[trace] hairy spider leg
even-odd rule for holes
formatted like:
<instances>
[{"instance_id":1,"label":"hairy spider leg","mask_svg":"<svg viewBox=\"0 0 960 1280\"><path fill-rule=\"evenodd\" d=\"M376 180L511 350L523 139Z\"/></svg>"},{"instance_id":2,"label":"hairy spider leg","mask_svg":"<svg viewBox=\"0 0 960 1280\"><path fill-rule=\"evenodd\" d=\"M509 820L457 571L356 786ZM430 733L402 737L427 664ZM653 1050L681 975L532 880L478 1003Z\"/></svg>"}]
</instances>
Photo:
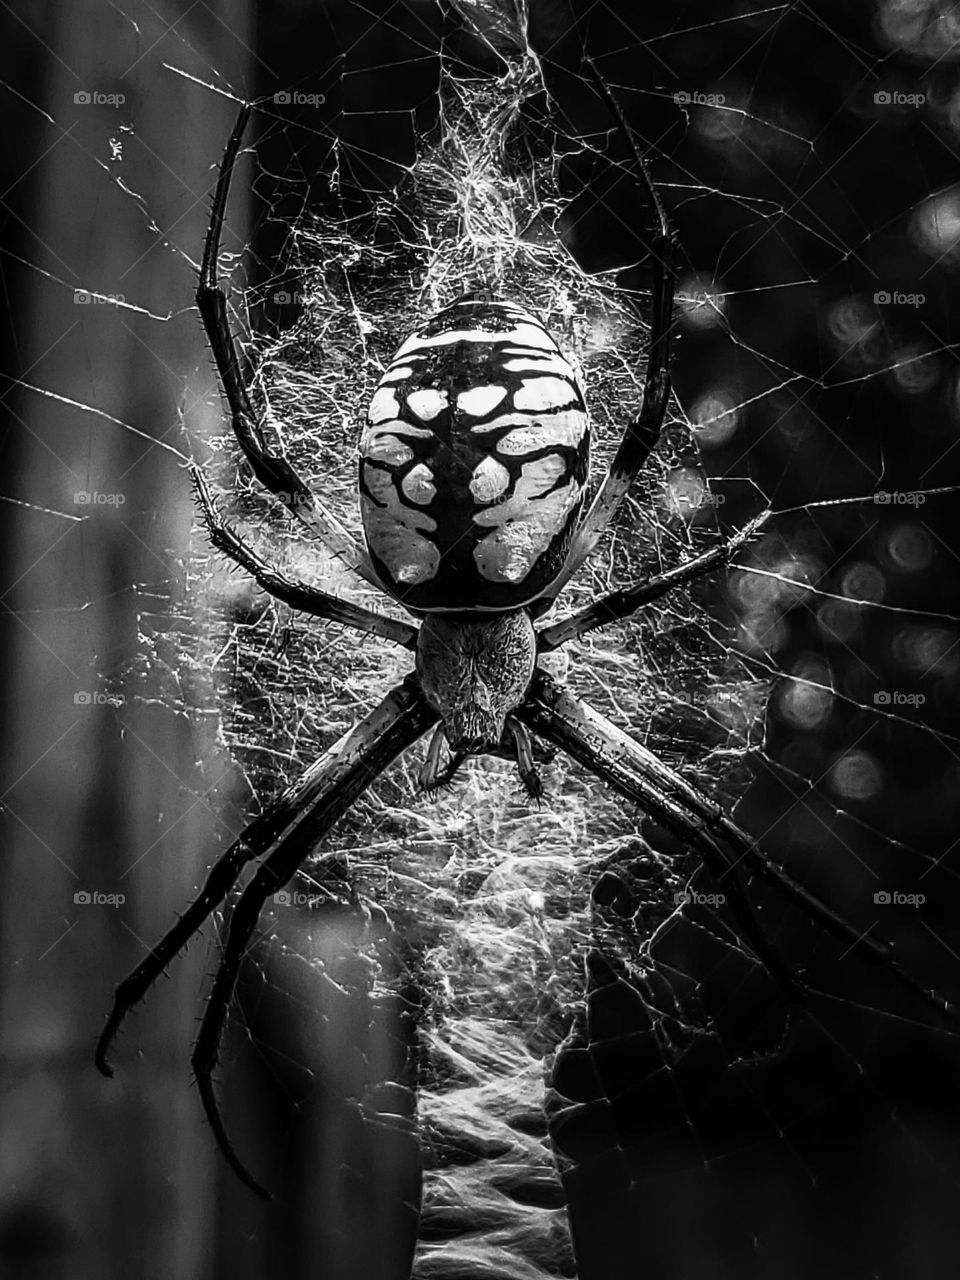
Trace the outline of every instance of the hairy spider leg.
<instances>
[{"instance_id":1,"label":"hairy spider leg","mask_svg":"<svg viewBox=\"0 0 960 1280\"><path fill-rule=\"evenodd\" d=\"M544 796L544 787L539 772L536 768L533 743L528 728L511 714L506 719L506 728L513 738L519 774L528 797L539 806Z\"/></svg>"},{"instance_id":2,"label":"hairy spider leg","mask_svg":"<svg viewBox=\"0 0 960 1280\"><path fill-rule=\"evenodd\" d=\"M700 815L695 815L676 799L674 782L679 776L620 730L541 671L526 704L515 715L588 768L616 790L641 805L645 813L669 831L692 845L701 855L708 870L717 882L723 882L731 910L743 934L791 1004L802 1000L804 984L785 965L765 933L736 874L736 864Z\"/></svg>"},{"instance_id":3,"label":"hairy spider leg","mask_svg":"<svg viewBox=\"0 0 960 1280\"><path fill-rule=\"evenodd\" d=\"M145 997L150 988L218 906L223 902L248 862L256 859L271 846L290 819L290 812L279 801L249 824L241 835L214 864L199 895L143 961L116 987L113 1006L98 1041L95 1055L96 1065L103 1075L111 1078L114 1073L107 1056L127 1013Z\"/></svg>"},{"instance_id":4,"label":"hairy spider leg","mask_svg":"<svg viewBox=\"0 0 960 1280\"><path fill-rule=\"evenodd\" d=\"M671 384L669 371L675 285L675 247L672 229L629 125L618 103L591 60L587 58L586 63L626 142L634 166L655 218L657 230L650 247L653 270L651 293L652 309L647 368L639 413L627 423L623 437L605 478L576 533L562 571L545 596L537 602L538 612L543 612L590 555L621 505L637 475L659 439L670 395Z\"/></svg>"},{"instance_id":5,"label":"hairy spider leg","mask_svg":"<svg viewBox=\"0 0 960 1280\"><path fill-rule=\"evenodd\" d=\"M729 538L701 555L670 570L608 594L584 609L538 632L538 653L549 652L587 632L629 617L638 610L721 565L726 564L735 552L756 534L772 513L768 510L761 513Z\"/></svg>"},{"instance_id":6,"label":"hairy spider leg","mask_svg":"<svg viewBox=\"0 0 960 1280\"><path fill-rule=\"evenodd\" d=\"M441 765L442 751L445 739L442 723L435 728L425 757L418 774L418 787L425 793L429 794L451 783L456 773L468 756L468 752L460 751L453 753L445 765Z\"/></svg>"},{"instance_id":7,"label":"hairy spider leg","mask_svg":"<svg viewBox=\"0 0 960 1280\"><path fill-rule=\"evenodd\" d=\"M639 803L650 816L701 852L715 880L728 875L741 863L761 875L774 889L805 912L841 942L860 947L865 958L893 973L901 984L922 997L944 1017L957 1024L960 1019L952 1003L922 985L901 967L889 945L869 937L791 876L759 848L755 841L725 814L721 805L701 792L634 739L543 672L538 672L525 704L513 713L538 735L556 744L621 794ZM785 971L772 946L764 939L762 959L775 978ZM718 853L724 865L719 874L709 859ZM791 974L792 998L796 997L797 981ZM731 894L731 907L736 911L736 900ZM758 922L753 927L763 936Z\"/></svg>"},{"instance_id":8,"label":"hairy spider leg","mask_svg":"<svg viewBox=\"0 0 960 1280\"><path fill-rule=\"evenodd\" d=\"M249 371L233 336L228 318L226 296L218 281L218 263L225 212L233 172L243 135L252 110L251 104L244 104L229 138L221 161L203 253L196 300L205 331L216 362L230 410L233 430L259 481L286 505L288 509L344 563L375 586L379 585L365 552L332 515L324 509L284 456L269 448L248 391Z\"/></svg>"},{"instance_id":9,"label":"hairy spider leg","mask_svg":"<svg viewBox=\"0 0 960 1280\"><path fill-rule=\"evenodd\" d=\"M379 765L378 745L384 738L405 728L413 742L424 730L415 728L425 717L427 728L437 717L427 705L414 681L409 678L384 698L377 708L336 743L295 782L284 790L245 830L214 864L198 897L146 957L116 989L113 1007L97 1044L96 1064L105 1076L114 1074L106 1056L127 1013L145 996L153 984L227 896L248 863L273 852L286 833L316 813L318 806L331 804L330 791L355 772L362 781L336 812L338 817L385 765Z\"/></svg>"},{"instance_id":10,"label":"hairy spider leg","mask_svg":"<svg viewBox=\"0 0 960 1280\"><path fill-rule=\"evenodd\" d=\"M228 556L253 577L262 589L293 608L394 642L402 647L413 650L416 646L417 628L408 623L400 622L331 595L311 585L288 576L259 556L239 533L228 524L214 503L205 478L199 468L193 467L191 473L205 523L213 546Z\"/></svg>"},{"instance_id":11,"label":"hairy spider leg","mask_svg":"<svg viewBox=\"0 0 960 1280\"><path fill-rule=\"evenodd\" d=\"M243 1165L227 1134L216 1099L212 1076L218 1061L220 1045L238 974L265 901L287 883L321 840L372 781L436 722L437 716L411 677L389 693L379 707L331 748L284 796L289 814L286 828L269 850L239 900L231 916L224 950L191 1059L204 1109L220 1149L238 1176L261 1198L272 1198Z\"/></svg>"}]
</instances>

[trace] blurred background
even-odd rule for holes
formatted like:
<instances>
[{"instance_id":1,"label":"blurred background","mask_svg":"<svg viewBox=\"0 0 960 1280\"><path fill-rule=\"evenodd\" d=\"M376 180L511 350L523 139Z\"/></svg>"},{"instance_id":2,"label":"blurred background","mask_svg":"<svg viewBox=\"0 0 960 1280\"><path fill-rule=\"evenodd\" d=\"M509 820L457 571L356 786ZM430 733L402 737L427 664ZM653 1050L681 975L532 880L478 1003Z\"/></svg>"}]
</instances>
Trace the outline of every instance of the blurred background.
<instances>
[{"instance_id":1,"label":"blurred background","mask_svg":"<svg viewBox=\"0 0 960 1280\"><path fill-rule=\"evenodd\" d=\"M456 39L458 15L426 0L176 4L24 3L4 8L3 306L5 435L4 790L0 909L0 1275L15 1277L404 1277L412 1244L418 1169L408 1146L369 1136L347 1103L350 1058L281 1037L293 1059L311 1058L316 1097L296 1105L254 1052L232 1056L223 1089L244 1150L275 1175L278 1203L260 1207L215 1154L189 1077L188 1052L212 951L194 944L129 1024L113 1082L95 1074L91 1052L114 987L189 900L211 859L242 820L244 800L213 713L188 719L145 680L132 692L121 681L161 618L183 601L193 506L181 459L184 427L200 436L222 432L221 408L192 297L217 162L241 98L295 89L324 98L266 138L257 182L234 188L227 252L255 243L250 270L276 272L285 234L269 178L294 166L311 198L326 199L330 131L345 143L341 197L362 203L390 186L434 116L440 38ZM737 650L773 683L767 731L737 817L783 863L872 935L894 939L902 964L945 995L959 995L955 841L960 790L957 485L960 383L953 315L960 256L960 18L939 0L837 0L773 5L657 2L592 6L579 31L646 147L681 244L681 329L673 380L730 528L767 503L785 514L756 574L732 574L727 608ZM841 992L782 1052L745 1072L694 1064L680 1120L657 1138L636 1121L651 1099L614 1107L587 1178L571 1180L583 1280L632 1274L677 1277L947 1277L957 1254L956 1040L927 1007L887 995L884 977L825 944L804 918L765 902L778 944L816 986ZM568 244L589 271L628 261L629 198L573 155L566 180L590 185L569 217ZM562 10L532 5L531 38L569 126L604 129ZM367 1013L329 987L313 993L334 1036L363 1041ZM693 1103L701 1070L711 1107ZM267 307L259 318L268 333L283 325Z\"/></svg>"}]
</instances>

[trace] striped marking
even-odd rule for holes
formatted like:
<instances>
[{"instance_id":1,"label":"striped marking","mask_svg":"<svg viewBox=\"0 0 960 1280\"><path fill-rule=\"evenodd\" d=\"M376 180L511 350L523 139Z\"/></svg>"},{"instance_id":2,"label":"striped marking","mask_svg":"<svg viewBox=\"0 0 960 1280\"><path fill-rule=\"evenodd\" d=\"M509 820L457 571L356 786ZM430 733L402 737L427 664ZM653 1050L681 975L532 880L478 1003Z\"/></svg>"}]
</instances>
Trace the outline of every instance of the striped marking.
<instances>
[{"instance_id":1,"label":"striped marking","mask_svg":"<svg viewBox=\"0 0 960 1280\"><path fill-rule=\"evenodd\" d=\"M427 506L436 495L436 489L430 469L421 462L405 475L401 482L402 492L410 501L419 506Z\"/></svg>"},{"instance_id":2,"label":"striped marking","mask_svg":"<svg viewBox=\"0 0 960 1280\"><path fill-rule=\"evenodd\" d=\"M513 357L503 362L503 368L511 372L554 373L559 375L566 380L570 378L570 369L565 360L560 356L540 356L531 351L519 353Z\"/></svg>"},{"instance_id":3,"label":"striped marking","mask_svg":"<svg viewBox=\"0 0 960 1280\"><path fill-rule=\"evenodd\" d=\"M369 424L374 425L397 418L401 411L400 406L396 393L392 388L381 385L374 395L368 413Z\"/></svg>"},{"instance_id":4,"label":"striped marking","mask_svg":"<svg viewBox=\"0 0 960 1280\"><path fill-rule=\"evenodd\" d=\"M543 594L562 570L576 524L587 480L589 429L582 393L574 373L545 328L531 314L511 304L469 298L432 317L398 349L374 397L361 443L360 497L364 528L374 565L385 588L414 611L493 610L519 607Z\"/></svg>"},{"instance_id":5,"label":"striped marking","mask_svg":"<svg viewBox=\"0 0 960 1280\"><path fill-rule=\"evenodd\" d=\"M429 421L435 418L448 407L448 392L429 389L409 393L406 398L407 407L413 415L422 421Z\"/></svg>"},{"instance_id":6,"label":"striped marking","mask_svg":"<svg viewBox=\"0 0 960 1280\"><path fill-rule=\"evenodd\" d=\"M460 411L474 417L484 417L491 413L507 396L507 390L501 386L484 386L471 389L457 396L457 406Z\"/></svg>"},{"instance_id":7,"label":"striped marking","mask_svg":"<svg viewBox=\"0 0 960 1280\"><path fill-rule=\"evenodd\" d=\"M547 331L532 323L520 323L502 333L494 331L472 328L465 328L442 332L434 336L412 336L397 351L394 360L411 359L415 353L421 357L432 348L454 345L460 343L485 343L493 339L499 342L509 342L551 352L557 350Z\"/></svg>"},{"instance_id":8,"label":"striped marking","mask_svg":"<svg viewBox=\"0 0 960 1280\"><path fill-rule=\"evenodd\" d=\"M436 521L425 513L412 509L398 499L393 479L389 472L364 464L363 479L375 505L364 513L364 530L370 550L379 558L392 566L396 580L405 585L412 585L434 578L441 556L434 542L428 535L436 532Z\"/></svg>"},{"instance_id":9,"label":"striped marking","mask_svg":"<svg viewBox=\"0 0 960 1280\"><path fill-rule=\"evenodd\" d=\"M403 364L396 366L390 366L387 373L381 380L380 386L386 386L394 383L406 381L413 373L413 369L411 365L407 364Z\"/></svg>"},{"instance_id":10,"label":"striped marking","mask_svg":"<svg viewBox=\"0 0 960 1280\"><path fill-rule=\"evenodd\" d=\"M496 446L497 452L503 455L522 455L542 450L551 445L576 449L582 441L582 429L580 423L571 419L569 414L561 413L553 420L539 420L532 423L528 419L516 418L510 420L518 425L498 440ZM501 421L500 426L510 425Z\"/></svg>"},{"instance_id":11,"label":"striped marking","mask_svg":"<svg viewBox=\"0 0 960 1280\"><path fill-rule=\"evenodd\" d=\"M413 448L395 433L381 433L365 437L364 456L369 462L378 462L397 467L413 460L415 456Z\"/></svg>"},{"instance_id":12,"label":"striped marking","mask_svg":"<svg viewBox=\"0 0 960 1280\"><path fill-rule=\"evenodd\" d=\"M510 471L501 463L492 457L488 457L476 467L469 485L470 490L477 502L485 504L497 501L508 489L511 479ZM481 524L479 513L473 518Z\"/></svg>"}]
</instances>

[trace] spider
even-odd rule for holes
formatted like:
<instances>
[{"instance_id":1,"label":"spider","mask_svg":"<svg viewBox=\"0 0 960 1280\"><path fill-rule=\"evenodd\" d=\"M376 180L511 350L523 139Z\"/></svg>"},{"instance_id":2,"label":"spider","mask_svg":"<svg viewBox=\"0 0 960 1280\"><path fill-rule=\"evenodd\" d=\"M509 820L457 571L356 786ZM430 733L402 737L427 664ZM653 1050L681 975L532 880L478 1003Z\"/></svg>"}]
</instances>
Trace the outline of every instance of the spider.
<instances>
[{"instance_id":1,"label":"spider","mask_svg":"<svg viewBox=\"0 0 960 1280\"><path fill-rule=\"evenodd\" d=\"M295 609L397 643L415 654L414 671L259 814L214 864L198 897L118 989L95 1055L101 1072L113 1074L106 1056L124 1018L230 892L248 863L260 863L237 901L192 1058L200 1096L217 1142L236 1174L261 1197L271 1198L235 1153L218 1109L212 1078L241 962L265 902L288 882L362 792L402 753L433 728L420 780L426 790L450 781L466 757L498 752L513 758L530 797L543 797L533 740L563 750L699 855L709 875L724 884L726 901L745 939L793 1003L807 990L770 945L741 885L740 868L765 880L849 946L859 943L866 957L885 964L916 992L924 989L898 966L888 945L867 937L773 862L715 801L548 675L539 658L591 630L625 618L729 561L771 513L764 512L725 542L671 570L628 585L547 626L535 625L594 549L659 438L669 398L675 246L667 216L630 128L606 84L595 74L597 87L615 117L653 222L650 350L639 412L628 420L611 465L591 502L585 506L590 429L582 388L554 340L534 314L485 290L461 295L401 345L373 397L360 445L359 495L366 546L363 550L333 521L284 457L268 446L248 390L245 363L229 326L225 293L218 283L218 257L231 177L253 104L244 104L223 154L202 258L196 302L224 389L235 435L258 480L358 574L404 606L414 621L396 621L288 576L260 557L218 513L200 470L192 473L210 540L269 593ZM950 1007L925 990L943 1013ZM445 741L451 758L440 766Z\"/></svg>"}]
</instances>

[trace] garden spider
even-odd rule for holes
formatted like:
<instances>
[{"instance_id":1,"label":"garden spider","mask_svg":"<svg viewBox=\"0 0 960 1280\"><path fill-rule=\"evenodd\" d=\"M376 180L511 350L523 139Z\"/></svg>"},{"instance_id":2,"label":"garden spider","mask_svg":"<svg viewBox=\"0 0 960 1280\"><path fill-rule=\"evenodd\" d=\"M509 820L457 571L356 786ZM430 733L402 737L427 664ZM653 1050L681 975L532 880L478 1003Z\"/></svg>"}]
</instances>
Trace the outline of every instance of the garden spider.
<instances>
[{"instance_id":1,"label":"garden spider","mask_svg":"<svg viewBox=\"0 0 960 1280\"><path fill-rule=\"evenodd\" d=\"M596 84L617 121L653 218L651 338L641 408L627 426L607 474L584 514L590 427L576 376L538 318L485 292L463 295L402 344L374 396L361 442L360 497L367 550L363 550L329 517L285 458L269 449L249 394L244 361L230 330L225 295L217 280L220 240L232 173L252 107L244 105L224 151L203 252L197 302L229 405L234 432L258 479L357 573L405 607L416 622L396 621L287 576L262 559L218 514L201 472L193 473L210 540L272 595L294 608L394 642L415 653L415 670L262 812L215 863L197 899L118 989L95 1055L100 1070L110 1076L107 1054L125 1016L228 895L249 862L260 864L236 905L192 1058L203 1105L218 1143L236 1174L259 1195L270 1198L238 1159L218 1111L212 1077L240 966L264 903L287 883L369 784L431 728L435 729L420 776L425 789L450 781L465 757L501 751L515 758L528 794L541 798L532 737L563 750L696 852L725 895L742 935L793 1002L805 989L767 941L740 882L740 866L768 882L846 944L887 965L915 990L924 990L896 965L889 947L866 937L769 859L716 802L541 670L538 658L590 630L624 618L725 562L761 527L766 511L726 542L678 567L615 591L577 613L538 629L534 624L593 551L659 437L670 393L669 365L675 278L673 240L666 214L626 120L597 73ZM446 767L440 764L444 739L452 754ZM943 1013L950 1007L925 991Z\"/></svg>"}]
</instances>

